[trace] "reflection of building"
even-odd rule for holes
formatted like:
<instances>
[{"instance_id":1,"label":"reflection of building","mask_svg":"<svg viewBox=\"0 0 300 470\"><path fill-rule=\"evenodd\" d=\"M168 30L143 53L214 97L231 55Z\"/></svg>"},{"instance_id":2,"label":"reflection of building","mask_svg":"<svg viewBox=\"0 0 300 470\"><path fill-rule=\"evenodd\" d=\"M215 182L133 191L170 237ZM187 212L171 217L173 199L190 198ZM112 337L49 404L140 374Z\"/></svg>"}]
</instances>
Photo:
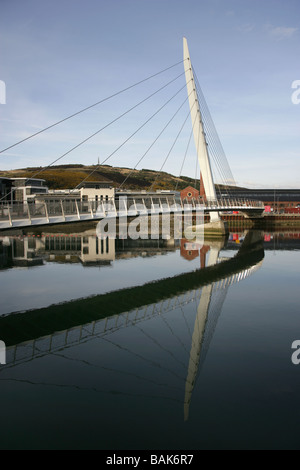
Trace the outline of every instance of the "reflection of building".
<instances>
[{"instance_id":1,"label":"reflection of building","mask_svg":"<svg viewBox=\"0 0 300 470\"><path fill-rule=\"evenodd\" d=\"M210 244L201 246L201 245L194 242L190 242L189 240L183 239L182 238L181 243L180 252L181 256L187 260L187 261L191 261L199 257L200 254L200 263L201 269L205 268L207 265L207 261L206 259L208 254L210 250ZM221 248L221 244L218 248L220 250Z\"/></svg>"},{"instance_id":2,"label":"reflection of building","mask_svg":"<svg viewBox=\"0 0 300 470\"><path fill-rule=\"evenodd\" d=\"M110 265L115 258L115 240L110 239L102 240L95 236L91 236L84 234L59 234L55 235L51 234L46 234L41 240L43 246L41 249L50 261L65 262L80 262L84 265L98 264L101 265Z\"/></svg>"},{"instance_id":3,"label":"reflection of building","mask_svg":"<svg viewBox=\"0 0 300 470\"><path fill-rule=\"evenodd\" d=\"M143 239L133 240L129 238L127 239L116 239L116 259L126 259L136 257L138 256L147 257L155 256L165 254L169 252L173 252L177 250L179 245L179 241L172 238L168 240L162 239L153 240L149 239Z\"/></svg>"},{"instance_id":4,"label":"reflection of building","mask_svg":"<svg viewBox=\"0 0 300 470\"><path fill-rule=\"evenodd\" d=\"M115 258L115 239L105 238L106 239L101 239L97 237L88 237L82 237L82 248L80 258L82 264L87 265L93 264L110 265Z\"/></svg>"},{"instance_id":5,"label":"reflection of building","mask_svg":"<svg viewBox=\"0 0 300 470\"><path fill-rule=\"evenodd\" d=\"M162 319L168 333L175 337L187 352L186 341L190 352L185 384L184 417L188 420L192 398L198 374L207 356L217 323L228 288L235 282L240 282L257 269L261 263L261 255L257 258L253 264L246 250L246 259L237 256L235 262L230 265L230 259L224 262L218 255L223 245L213 242L211 246L207 246L210 252L207 262L208 274L199 272L193 273L195 277L191 277L191 273L183 274L173 282L172 278L159 280L144 286L129 288L124 297L130 300L124 315L125 306L115 292L115 304L111 293L99 296L100 302L95 304L95 309L89 318L88 299L79 301L77 305L73 305L69 316L54 314L60 311L66 313L65 305L58 305L34 314L35 325L42 325L43 338L35 337L35 331L39 332L39 328L35 329L30 340L26 339L26 343L16 342L14 348L10 349L10 362L11 366L26 360L31 360L44 354L52 354L59 348L69 347L79 342L110 335L124 328L132 326L136 329L138 322L144 322L158 316ZM172 343L168 337L157 335L157 328L151 327L153 338L158 346L163 345L159 353L160 361L159 368L164 371L165 358L161 350L167 351L167 364L170 365L169 354L172 350L168 348ZM177 308L184 314L185 306L192 302L196 302L188 312L194 312L194 306L198 306L195 321L192 317L189 322L178 321L178 316L173 323L168 324L166 313L171 312L170 322L174 319L174 312ZM95 237L88 237L91 241L81 238L82 246L94 246ZM181 384L182 370L182 362L177 360L174 364L180 367L180 374L176 374ZM145 334L143 326L137 330L142 334L142 346L145 339ZM148 354L146 363L156 367L157 362L150 361ZM104 313L99 305L106 305L109 311ZM257 251L257 240L253 239L255 251ZM20 327L18 333L22 337L24 329ZM188 335L183 329L184 323L188 328ZM56 318L55 324L47 319ZM226 262L231 266L226 272ZM45 337L45 325L49 332ZM159 386L161 392L161 377L159 377ZM225 266L218 271L217 265ZM152 294L156 300L151 304ZM151 331L147 331L147 336L151 337ZM147 377L148 370L142 375ZM99 312L99 319L94 316ZM162 289L158 283L162 281ZM28 312L30 322L31 312ZM119 288L116 283L115 290ZM41 242L36 240L37 245ZM76 324L73 323L75 317Z\"/></svg>"},{"instance_id":6,"label":"reflection of building","mask_svg":"<svg viewBox=\"0 0 300 470\"><path fill-rule=\"evenodd\" d=\"M181 239L181 246L180 253L182 257L189 261L191 261L198 257L199 257L199 255L200 245L196 243L190 241L186 239Z\"/></svg>"},{"instance_id":7,"label":"reflection of building","mask_svg":"<svg viewBox=\"0 0 300 470\"><path fill-rule=\"evenodd\" d=\"M85 266L95 265L104 266L109 266L116 259L127 259L141 256L144 257L150 257L176 251L179 245L178 241L173 239L165 240L141 240L100 238L87 232L82 234L45 234L42 236L30 236L22 238L13 238L5 237L0 240L0 267L7 267L15 265L28 265L41 264L44 260L52 262L65 263L81 263Z\"/></svg>"},{"instance_id":8,"label":"reflection of building","mask_svg":"<svg viewBox=\"0 0 300 470\"><path fill-rule=\"evenodd\" d=\"M26 238L22 239L16 238L10 238L6 237L0 241L0 267L5 268L14 266L25 267L35 266L43 264L43 257L39 256L37 249L37 245L38 239L32 238Z\"/></svg>"}]
</instances>

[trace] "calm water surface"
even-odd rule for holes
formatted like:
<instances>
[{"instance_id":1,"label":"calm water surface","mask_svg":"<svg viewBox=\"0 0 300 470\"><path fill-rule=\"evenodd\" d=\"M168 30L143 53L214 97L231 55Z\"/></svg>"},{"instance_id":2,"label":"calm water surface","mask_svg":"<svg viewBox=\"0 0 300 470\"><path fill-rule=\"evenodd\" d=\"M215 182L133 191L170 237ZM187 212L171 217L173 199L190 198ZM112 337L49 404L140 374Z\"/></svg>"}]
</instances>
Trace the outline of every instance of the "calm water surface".
<instances>
[{"instance_id":1,"label":"calm water surface","mask_svg":"<svg viewBox=\"0 0 300 470\"><path fill-rule=\"evenodd\" d=\"M298 425L300 418L300 367L292 363L292 342L300 339L300 236L298 232L269 234L259 232L232 234L226 243L207 242L202 249L183 241L138 241L112 240L102 242L91 231L77 234L48 234L32 237L0 237L0 339L6 343L6 365L0 365L1 430L0 449L97 449L114 450L137 449L299 449Z\"/></svg>"}]
</instances>

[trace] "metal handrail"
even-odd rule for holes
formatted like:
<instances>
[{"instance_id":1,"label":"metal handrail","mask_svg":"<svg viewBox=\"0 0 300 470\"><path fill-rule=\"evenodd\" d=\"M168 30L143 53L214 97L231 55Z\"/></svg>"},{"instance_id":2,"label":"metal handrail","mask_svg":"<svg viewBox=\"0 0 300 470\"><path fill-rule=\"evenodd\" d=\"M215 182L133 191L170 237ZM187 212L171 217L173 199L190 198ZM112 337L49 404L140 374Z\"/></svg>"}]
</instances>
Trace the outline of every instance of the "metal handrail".
<instances>
[{"instance_id":1,"label":"metal handrail","mask_svg":"<svg viewBox=\"0 0 300 470\"><path fill-rule=\"evenodd\" d=\"M203 204L203 199L177 201L174 196L170 197L164 196L148 196L143 194L142 196L137 198L131 197L126 200L111 198L105 201L93 200L71 200L43 201L31 201L27 203L20 202L0 203L0 221L9 221L11 225L14 220L19 220L46 219L48 223L51 217L60 217L65 221L67 217L88 218L94 218L95 216L118 215L118 213L130 211L137 214L142 212L146 213L157 212L174 212L174 208L183 210L187 208L194 210L200 209L205 211L214 210L227 211L249 209L264 209L264 203L260 201L254 201L243 199L219 199L207 201Z\"/></svg>"}]
</instances>

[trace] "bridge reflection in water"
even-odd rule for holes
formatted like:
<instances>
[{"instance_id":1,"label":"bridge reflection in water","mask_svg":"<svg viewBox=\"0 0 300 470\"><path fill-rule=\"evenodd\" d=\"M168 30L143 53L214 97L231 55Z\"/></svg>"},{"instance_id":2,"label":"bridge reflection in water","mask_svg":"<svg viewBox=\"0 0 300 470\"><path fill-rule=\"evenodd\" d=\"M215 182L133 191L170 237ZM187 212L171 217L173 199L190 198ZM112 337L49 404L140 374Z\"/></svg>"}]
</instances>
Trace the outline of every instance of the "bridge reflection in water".
<instances>
[{"instance_id":1,"label":"bridge reflection in water","mask_svg":"<svg viewBox=\"0 0 300 470\"><path fill-rule=\"evenodd\" d=\"M231 258L220 256L220 252L224 247L225 241L206 241L202 251L201 261L202 269L138 286L40 309L8 315L0 318L1 333L7 347L7 365L1 371L7 376L9 370L21 364L83 344L95 338L112 341L113 335L122 330L137 326L141 328L145 322L159 316L165 323L170 333L176 338L188 355L187 366L182 392L184 396L184 420L188 419L191 400L197 376L204 362L229 288L234 284L242 281L256 271L261 265L264 257L263 242L263 233L256 231L245 232L245 238L238 252ZM109 241L97 248L94 237L75 240L70 244L77 254L71 253L64 241L50 237L35 241L35 249L31 248L27 238L25 242L25 251L16 250L19 240L6 240L6 245L11 248L10 263L19 262L26 254L28 263L43 262L44 258L55 260L56 256L65 256L68 262L74 256L83 263L100 262L109 263L117 257L134 256L134 243L127 242L130 246L130 256L124 247L125 241ZM184 308L193 303L197 310L194 325L191 318L184 318L190 334L188 338L189 344L167 314L179 309L184 314ZM145 243L138 251L144 255L154 255L161 251L179 249L174 241L156 241L146 250ZM159 344L159 339L152 336L152 340L160 349L160 353L174 356L175 351L169 351L167 344ZM55 244L60 242L60 255ZM93 259L91 249L92 245L95 251Z\"/></svg>"}]
</instances>

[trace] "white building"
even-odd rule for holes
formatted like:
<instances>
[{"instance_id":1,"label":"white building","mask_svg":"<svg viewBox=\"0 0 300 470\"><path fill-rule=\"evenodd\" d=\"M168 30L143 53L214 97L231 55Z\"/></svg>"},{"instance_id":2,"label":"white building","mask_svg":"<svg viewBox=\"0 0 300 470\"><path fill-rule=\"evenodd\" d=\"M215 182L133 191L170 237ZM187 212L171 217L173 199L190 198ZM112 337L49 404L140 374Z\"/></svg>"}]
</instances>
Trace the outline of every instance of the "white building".
<instances>
[{"instance_id":1,"label":"white building","mask_svg":"<svg viewBox=\"0 0 300 470\"><path fill-rule=\"evenodd\" d=\"M35 195L46 194L48 193L48 188L44 179L28 178L10 178L13 184L12 191L14 201L26 203L34 197Z\"/></svg>"},{"instance_id":2,"label":"white building","mask_svg":"<svg viewBox=\"0 0 300 470\"><path fill-rule=\"evenodd\" d=\"M51 190L48 191L46 196L37 195L34 199L38 202L44 201L53 202L57 202L61 200L73 200L78 202L82 202L95 201L97 205L97 203L101 202L105 202L112 199L113 201L115 194L115 190L110 182L89 182L89 181L80 184L76 189L72 190L69 189Z\"/></svg>"},{"instance_id":3,"label":"white building","mask_svg":"<svg viewBox=\"0 0 300 470\"><path fill-rule=\"evenodd\" d=\"M90 201L92 200L96 202L104 202L109 200L113 200L115 195L115 190L113 186L112 186L110 182L93 182L88 181L81 183L78 187L81 197L81 201Z\"/></svg>"}]
</instances>

